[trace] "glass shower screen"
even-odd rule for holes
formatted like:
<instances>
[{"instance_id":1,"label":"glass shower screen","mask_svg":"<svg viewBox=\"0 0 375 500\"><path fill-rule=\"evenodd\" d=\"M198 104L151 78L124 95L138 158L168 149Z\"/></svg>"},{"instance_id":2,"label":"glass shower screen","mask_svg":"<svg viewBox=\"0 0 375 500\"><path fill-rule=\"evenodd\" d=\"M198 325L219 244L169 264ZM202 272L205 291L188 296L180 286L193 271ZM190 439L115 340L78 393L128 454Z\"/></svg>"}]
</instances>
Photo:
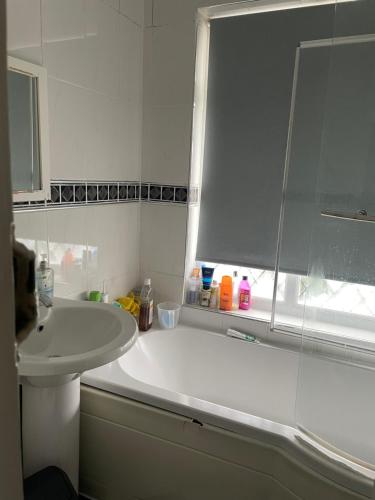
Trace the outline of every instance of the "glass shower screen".
<instances>
[{"instance_id":1,"label":"glass shower screen","mask_svg":"<svg viewBox=\"0 0 375 500\"><path fill-rule=\"evenodd\" d=\"M284 190L283 208L280 225L277 272L287 273L287 300L274 303L273 329L302 334L298 390L296 401L296 424L304 434L318 443L354 461L375 466L375 435L373 430L375 419L375 2L371 0L358 0L354 2L337 2L335 8L333 38L323 40L302 40L297 50Z\"/></svg>"}]
</instances>

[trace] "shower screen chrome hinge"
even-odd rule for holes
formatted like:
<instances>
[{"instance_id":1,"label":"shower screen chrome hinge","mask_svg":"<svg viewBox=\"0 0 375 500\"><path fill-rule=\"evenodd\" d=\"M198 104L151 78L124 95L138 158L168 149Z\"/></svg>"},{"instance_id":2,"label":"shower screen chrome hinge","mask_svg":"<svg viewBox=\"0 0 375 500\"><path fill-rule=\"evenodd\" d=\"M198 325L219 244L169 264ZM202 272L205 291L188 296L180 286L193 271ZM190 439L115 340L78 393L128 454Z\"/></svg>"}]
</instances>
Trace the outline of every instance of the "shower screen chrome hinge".
<instances>
[{"instance_id":1,"label":"shower screen chrome hinge","mask_svg":"<svg viewBox=\"0 0 375 500\"><path fill-rule=\"evenodd\" d=\"M321 211L321 215L325 217L335 218L340 219L356 221L361 222L370 222L375 223L375 215L368 215L367 210L362 209L357 212L349 212L334 210L327 210Z\"/></svg>"}]
</instances>

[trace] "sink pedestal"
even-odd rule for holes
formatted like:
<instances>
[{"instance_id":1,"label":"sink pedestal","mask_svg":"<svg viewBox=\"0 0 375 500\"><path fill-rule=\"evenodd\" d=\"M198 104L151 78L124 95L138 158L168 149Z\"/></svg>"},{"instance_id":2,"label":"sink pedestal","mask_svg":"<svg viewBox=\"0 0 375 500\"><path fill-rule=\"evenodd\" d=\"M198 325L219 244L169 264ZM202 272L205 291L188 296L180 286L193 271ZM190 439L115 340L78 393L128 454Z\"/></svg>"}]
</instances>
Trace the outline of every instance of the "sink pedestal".
<instances>
[{"instance_id":1,"label":"sink pedestal","mask_svg":"<svg viewBox=\"0 0 375 500\"><path fill-rule=\"evenodd\" d=\"M29 380L22 380L22 438L24 478L50 465L58 466L68 475L76 491L78 492L79 453L79 423L80 401L80 378L77 374L74 379L60 385L41 387L31 384ZM35 377L32 382L39 379Z\"/></svg>"}]
</instances>

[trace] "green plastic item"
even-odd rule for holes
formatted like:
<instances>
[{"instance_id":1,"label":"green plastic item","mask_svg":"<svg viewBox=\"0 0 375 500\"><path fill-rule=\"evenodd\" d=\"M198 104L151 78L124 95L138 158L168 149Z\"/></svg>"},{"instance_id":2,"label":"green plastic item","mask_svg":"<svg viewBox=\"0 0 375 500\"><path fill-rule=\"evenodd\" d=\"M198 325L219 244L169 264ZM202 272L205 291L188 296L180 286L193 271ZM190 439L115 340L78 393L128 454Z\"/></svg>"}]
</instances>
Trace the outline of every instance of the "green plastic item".
<instances>
[{"instance_id":1,"label":"green plastic item","mask_svg":"<svg viewBox=\"0 0 375 500\"><path fill-rule=\"evenodd\" d=\"M89 301L97 302L101 302L102 298L102 295L100 291L91 291L89 294Z\"/></svg>"}]
</instances>

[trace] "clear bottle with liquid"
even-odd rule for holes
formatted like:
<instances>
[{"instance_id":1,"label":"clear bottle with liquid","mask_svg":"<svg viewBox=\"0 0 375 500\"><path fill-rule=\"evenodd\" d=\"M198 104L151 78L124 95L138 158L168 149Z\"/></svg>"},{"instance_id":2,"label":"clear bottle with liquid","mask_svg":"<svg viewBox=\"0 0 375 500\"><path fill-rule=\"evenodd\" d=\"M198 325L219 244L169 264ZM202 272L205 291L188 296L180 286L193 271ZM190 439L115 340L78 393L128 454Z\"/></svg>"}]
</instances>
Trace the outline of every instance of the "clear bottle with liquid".
<instances>
[{"instance_id":1,"label":"clear bottle with liquid","mask_svg":"<svg viewBox=\"0 0 375 500\"><path fill-rule=\"evenodd\" d=\"M144 284L141 291L141 301L139 319L139 331L147 331L151 328L153 320L153 293L151 285L151 279L147 278L149 279L145 279Z\"/></svg>"},{"instance_id":2,"label":"clear bottle with liquid","mask_svg":"<svg viewBox=\"0 0 375 500\"><path fill-rule=\"evenodd\" d=\"M238 275L238 271L234 271L233 274L233 289L232 308L234 310L238 310L239 308L239 293L240 281L241 281Z\"/></svg>"},{"instance_id":3,"label":"clear bottle with liquid","mask_svg":"<svg viewBox=\"0 0 375 500\"><path fill-rule=\"evenodd\" d=\"M196 267L193 269L192 274L188 281L187 291L186 296L186 300L187 304L195 305L199 305L200 295L201 282L200 275L200 269Z\"/></svg>"},{"instance_id":4,"label":"clear bottle with liquid","mask_svg":"<svg viewBox=\"0 0 375 500\"><path fill-rule=\"evenodd\" d=\"M52 300L54 291L54 271L48 265L47 254L41 254L41 261L36 271L36 280L37 290L38 294L46 296Z\"/></svg>"},{"instance_id":5,"label":"clear bottle with liquid","mask_svg":"<svg viewBox=\"0 0 375 500\"><path fill-rule=\"evenodd\" d=\"M211 287L211 292L209 306L212 309L218 309L219 305L219 285L216 280L213 280Z\"/></svg>"}]
</instances>

